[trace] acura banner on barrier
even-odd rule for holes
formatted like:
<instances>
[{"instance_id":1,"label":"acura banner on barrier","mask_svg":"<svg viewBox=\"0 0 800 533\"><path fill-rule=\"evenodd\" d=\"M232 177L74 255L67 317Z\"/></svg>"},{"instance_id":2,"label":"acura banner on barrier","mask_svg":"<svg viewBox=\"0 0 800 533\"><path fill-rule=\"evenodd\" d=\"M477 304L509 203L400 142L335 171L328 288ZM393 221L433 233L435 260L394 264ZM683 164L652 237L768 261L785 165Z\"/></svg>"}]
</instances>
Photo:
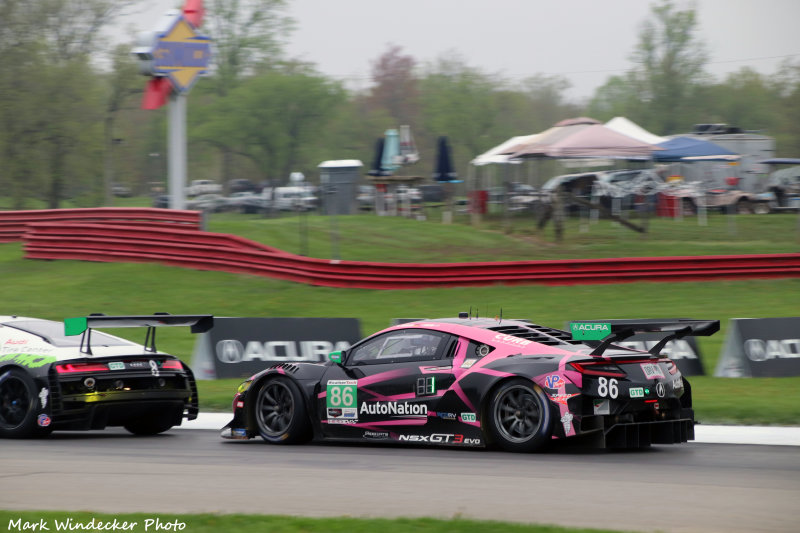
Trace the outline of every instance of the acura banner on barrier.
<instances>
[{"instance_id":1,"label":"acura banner on barrier","mask_svg":"<svg viewBox=\"0 0 800 533\"><path fill-rule=\"evenodd\" d=\"M327 355L332 351L347 349L361 338L359 320L354 318L215 318L213 328L198 337L193 356L193 368L198 379L237 378L250 376L277 362L319 362L327 360Z\"/></svg>"},{"instance_id":2,"label":"acura banner on barrier","mask_svg":"<svg viewBox=\"0 0 800 533\"><path fill-rule=\"evenodd\" d=\"M745 319L732 319L715 373L716 377L779 377L800 375L800 317L783 317L779 318Z\"/></svg>"}]
</instances>

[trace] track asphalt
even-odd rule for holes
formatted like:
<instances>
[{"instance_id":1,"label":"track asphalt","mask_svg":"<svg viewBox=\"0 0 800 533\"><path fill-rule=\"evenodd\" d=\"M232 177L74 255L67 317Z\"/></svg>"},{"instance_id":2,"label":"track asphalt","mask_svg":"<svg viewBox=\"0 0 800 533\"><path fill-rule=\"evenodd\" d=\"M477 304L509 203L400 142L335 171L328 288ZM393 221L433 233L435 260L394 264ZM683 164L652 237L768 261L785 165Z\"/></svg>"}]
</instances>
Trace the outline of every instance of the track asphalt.
<instances>
[{"instance_id":1,"label":"track asphalt","mask_svg":"<svg viewBox=\"0 0 800 533\"><path fill-rule=\"evenodd\" d=\"M727 444L775 445L790 446L800 446L800 427L758 426L727 426L698 424L695 428L695 442L702 443ZM233 416L228 413L221 413L201 412L196 420L185 422L177 428L189 429L218 430L227 424Z\"/></svg>"}]
</instances>

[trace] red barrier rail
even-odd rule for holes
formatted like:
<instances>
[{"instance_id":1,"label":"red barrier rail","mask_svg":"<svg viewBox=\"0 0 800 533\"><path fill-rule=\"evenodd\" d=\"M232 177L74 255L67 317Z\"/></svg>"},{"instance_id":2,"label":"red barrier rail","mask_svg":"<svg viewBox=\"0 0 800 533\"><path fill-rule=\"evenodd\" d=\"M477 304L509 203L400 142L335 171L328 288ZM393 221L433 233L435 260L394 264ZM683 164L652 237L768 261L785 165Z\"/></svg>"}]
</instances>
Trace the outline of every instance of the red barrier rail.
<instances>
[{"instance_id":1,"label":"red barrier rail","mask_svg":"<svg viewBox=\"0 0 800 533\"><path fill-rule=\"evenodd\" d=\"M160 227L173 227L177 226L199 230L202 224L202 213L198 211L162 209L156 208L77 208L75 209L57 209L6 211L0 211L0 242L11 242L21 240L28 224L40 222L56 222L72 223L76 222L91 223L99 222L120 225L134 224L139 227L155 228Z\"/></svg>"},{"instance_id":2,"label":"red barrier rail","mask_svg":"<svg viewBox=\"0 0 800 533\"><path fill-rule=\"evenodd\" d=\"M800 254L769 254L757 255L638 258L423 264L385 263L328 260L298 256L239 237L178 228L121 226L98 224L35 223L29 225L24 237L26 258L35 259L66 259L114 262L154 262L189 268L258 275L322 286L382 289L411 289L428 287L539 283L553 285L615 283L641 281L674 281L800 277Z\"/></svg>"}]
</instances>

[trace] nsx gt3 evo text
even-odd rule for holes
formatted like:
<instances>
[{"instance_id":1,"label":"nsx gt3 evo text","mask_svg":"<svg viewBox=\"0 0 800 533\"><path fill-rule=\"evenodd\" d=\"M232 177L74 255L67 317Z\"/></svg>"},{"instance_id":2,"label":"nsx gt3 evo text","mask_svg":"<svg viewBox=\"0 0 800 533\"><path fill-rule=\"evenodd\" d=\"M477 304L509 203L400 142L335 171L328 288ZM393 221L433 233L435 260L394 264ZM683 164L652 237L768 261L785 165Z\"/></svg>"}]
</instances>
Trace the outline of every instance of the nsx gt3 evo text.
<instances>
[{"instance_id":1,"label":"nsx gt3 evo text","mask_svg":"<svg viewBox=\"0 0 800 533\"><path fill-rule=\"evenodd\" d=\"M526 452L541 449L547 442L583 436L596 445L621 448L685 442L695 437L690 385L681 375L674 362L658 354L668 340L689 335L710 335L719 330L719 322L682 319L663 321L627 321L623 323L571 323L572 333L536 325L527 321L472 318L463 313L456 319L423 320L391 327L362 340L343 352L333 352L325 363L276 363L242 383L233 401L234 418L221 432L223 438L247 439L259 436L269 443L300 443L311 439L374 442L395 442L478 447L497 445L508 451ZM648 352L629 349L612 344L637 332L662 332L665 338Z\"/></svg>"},{"instance_id":2,"label":"nsx gt3 evo text","mask_svg":"<svg viewBox=\"0 0 800 533\"><path fill-rule=\"evenodd\" d=\"M47 435L51 430L79 430L102 429L108 426L122 426L134 434L157 434L181 423L183 418L194 419L198 412L196 384L191 369L175 357L155 350L155 328L162 326L191 326L193 332L204 332L213 325L213 316L170 315L165 313L145 316L113 316L95 315L70 319L60 322L14 316L0 317L0 437L26 437ZM144 346L93 329L92 328L148 327Z\"/></svg>"}]
</instances>

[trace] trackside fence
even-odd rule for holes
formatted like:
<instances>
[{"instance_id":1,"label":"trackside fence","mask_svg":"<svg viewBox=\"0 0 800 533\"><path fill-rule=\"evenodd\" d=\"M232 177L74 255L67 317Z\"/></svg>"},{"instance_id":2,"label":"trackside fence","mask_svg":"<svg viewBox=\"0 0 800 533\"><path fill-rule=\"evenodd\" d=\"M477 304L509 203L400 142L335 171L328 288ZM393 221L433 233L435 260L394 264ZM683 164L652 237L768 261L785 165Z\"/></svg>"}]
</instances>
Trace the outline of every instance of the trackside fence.
<instances>
[{"instance_id":1,"label":"trackside fence","mask_svg":"<svg viewBox=\"0 0 800 533\"><path fill-rule=\"evenodd\" d=\"M378 289L409 289L450 286L481 286L495 284L539 284L558 285L614 283L644 281L690 281L732 279L800 277L800 254L779 254L530 261L424 264L384 263L330 260L299 256L236 236L185 229L174 223L171 227L88 223L37 222L27 224L23 239L26 258L49 260L61 259L110 262L151 262L196 269L256 275L321 286Z\"/></svg>"},{"instance_id":2,"label":"trackside fence","mask_svg":"<svg viewBox=\"0 0 800 533\"><path fill-rule=\"evenodd\" d=\"M202 213L198 211L161 209L155 208L78 208L76 209L58 209L7 211L0 211L0 242L12 242L21 240L28 225L32 223L43 222L74 223L97 223L127 226L132 225L142 228L175 227L180 227L200 230L202 225Z\"/></svg>"}]
</instances>

